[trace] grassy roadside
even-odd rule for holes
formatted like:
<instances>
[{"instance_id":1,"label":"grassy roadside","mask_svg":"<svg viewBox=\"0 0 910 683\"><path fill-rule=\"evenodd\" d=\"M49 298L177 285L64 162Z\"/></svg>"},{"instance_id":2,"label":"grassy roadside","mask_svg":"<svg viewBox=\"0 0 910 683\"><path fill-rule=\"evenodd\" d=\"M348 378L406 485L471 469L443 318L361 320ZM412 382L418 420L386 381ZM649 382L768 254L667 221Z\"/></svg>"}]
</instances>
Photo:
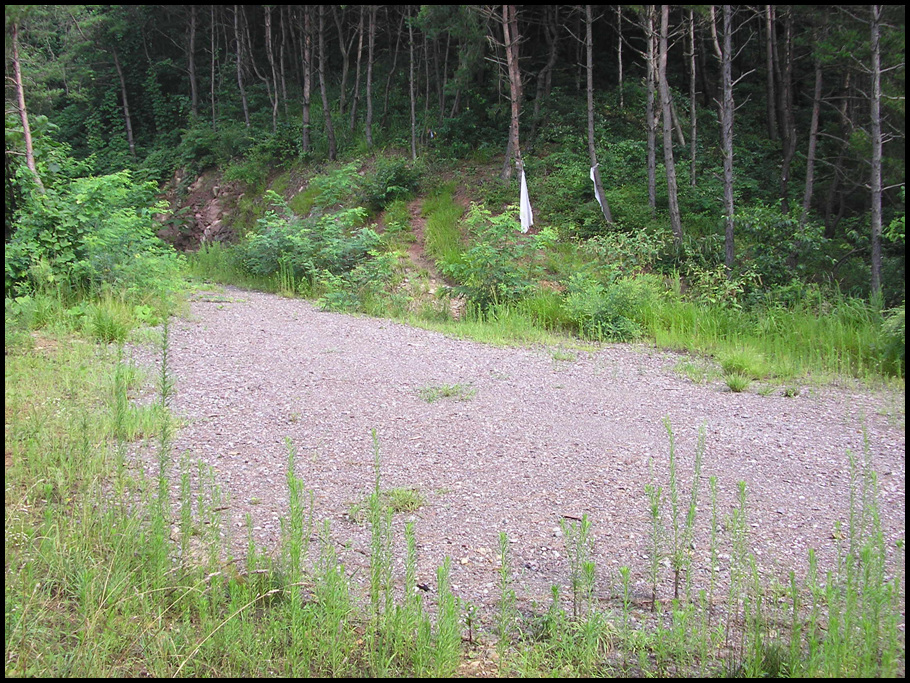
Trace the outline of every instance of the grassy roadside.
<instances>
[{"instance_id":1,"label":"grassy roadside","mask_svg":"<svg viewBox=\"0 0 910 683\"><path fill-rule=\"evenodd\" d=\"M94 327L67 328L65 312L48 307L45 326L37 330L7 319L5 535L5 673L9 676L447 676L458 675L573 676L592 675L679 676L699 675L900 676L904 672L903 603L902 547L886 547L878 523L875 475L861 457L851 459L853 503L845 515L839 566L819 568L810 555L810 572L782 586L756 572L747 540L748 493L741 483L738 506L727 514L717 509L713 477L706 490L682 490L669 424L669 469L647 485L653 531L646 570L675 575L676 595L633 596L627 567L618 568L619 595L607 605L594 600L596 570L591 557L588 520L566 520L563 530L571 582L568 594L554 587L552 603L530 614L517 612L508 538L500 539L500 602L495 614L481 614L451 592L447 563L440 568L430 593L415 588L417 550L412 526L405 533L405 558L393 558L392 516L397 508L382 485L380 447L374 436L374 490L359 512L372 534L368 591L361 593L335 554L331 527L320 523L305 483L293 475L295 448L288 442L288 505L282 552L274 559L261 556L253 546L245 558L227 557L221 513L226 502L210 471L173 453L166 327L128 329L119 340L90 335ZM710 524L712 553L729 555L729 594L690 590L686 539L696 525ZM142 371L123 348L125 339L154 345L160 365L154 372ZM143 444L156 455L158 471L147 476L132 465L130 450Z\"/></svg>"}]
</instances>

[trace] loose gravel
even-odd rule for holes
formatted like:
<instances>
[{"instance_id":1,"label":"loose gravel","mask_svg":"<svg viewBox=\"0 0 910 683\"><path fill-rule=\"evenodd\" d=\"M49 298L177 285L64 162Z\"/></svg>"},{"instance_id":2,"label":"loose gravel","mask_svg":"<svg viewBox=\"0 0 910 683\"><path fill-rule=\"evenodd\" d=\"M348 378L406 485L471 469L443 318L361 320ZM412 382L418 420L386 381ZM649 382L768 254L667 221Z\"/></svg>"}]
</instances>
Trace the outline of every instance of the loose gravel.
<instances>
[{"instance_id":1,"label":"loose gravel","mask_svg":"<svg viewBox=\"0 0 910 683\"><path fill-rule=\"evenodd\" d=\"M350 518L351 506L363 501L374 486L374 431L380 452L382 488L415 488L426 500L418 511L395 515L397 581L404 577L403 524L414 521L419 555L418 582L432 588L445 557L451 558L453 591L460 599L491 610L499 597L499 537L507 534L518 600L546 604L555 583L568 590L570 571L560 522L588 515L601 599L617 595L619 567L630 566L635 595L647 595L651 534L645 485L653 481L669 491L668 419L674 433L681 501L688 501L699 428L704 426L706 437L693 558L695 588L708 586L710 502L707 479L717 476L719 514L725 520L736 506L737 482L746 482L749 542L761 570L784 578L789 568L804 576L810 547L816 550L822 571L833 568L837 555L836 521L848 518L851 472L847 453L869 458L878 475L882 524L889 545L904 537L905 478L904 392L848 386L802 386L797 396L730 391L720 380L696 383L677 371L686 356L641 345L604 345L593 351L545 348L503 348L449 337L387 320L321 311L306 301L229 288L195 294L189 315L171 323L170 372L176 387L172 406L181 423L174 444L175 460L187 456L211 466L228 499L226 534L236 558L247 552L249 514L257 547L278 557L282 518L288 517L287 439L297 448L296 473L314 493L316 524L330 519L332 537L351 576L362 583L369 575L370 529ZM730 563L729 533L721 530L719 576L723 582ZM462 386L464 393L427 402L427 388ZM137 348L134 357L151 366L159 362L152 348ZM662 566L660 593L669 598L672 573Z\"/></svg>"}]
</instances>

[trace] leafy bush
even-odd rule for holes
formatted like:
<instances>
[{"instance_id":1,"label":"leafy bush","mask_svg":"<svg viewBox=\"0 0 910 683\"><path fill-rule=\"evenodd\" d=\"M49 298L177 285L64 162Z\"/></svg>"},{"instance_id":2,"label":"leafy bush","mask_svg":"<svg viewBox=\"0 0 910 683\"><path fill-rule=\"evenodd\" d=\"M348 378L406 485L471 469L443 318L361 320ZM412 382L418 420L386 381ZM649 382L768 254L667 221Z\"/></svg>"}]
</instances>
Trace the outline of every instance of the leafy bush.
<instances>
[{"instance_id":1,"label":"leafy bush","mask_svg":"<svg viewBox=\"0 0 910 683\"><path fill-rule=\"evenodd\" d=\"M303 218L294 216L282 198L270 190L265 195L274 205L258 223L258 228L239 246L241 262L254 275L269 276L281 273L298 281L305 279L312 285L325 274L338 275L352 270L370 256L370 252L381 240L371 228L361 227L366 217L366 210L359 207L313 215Z\"/></svg>"},{"instance_id":2,"label":"leafy bush","mask_svg":"<svg viewBox=\"0 0 910 683\"><path fill-rule=\"evenodd\" d=\"M567 291L563 306L566 315L576 326L581 337L598 340L630 341L641 337L644 333L644 324L647 320L652 303L657 299L661 285L657 277L648 275L633 277L619 277L606 286L590 273L583 272L572 275L567 284Z\"/></svg>"},{"instance_id":3,"label":"leafy bush","mask_svg":"<svg viewBox=\"0 0 910 683\"><path fill-rule=\"evenodd\" d=\"M522 298L531 291L541 269L536 257L539 250L551 245L556 240L556 232L549 228L532 237L524 235L518 231L519 222L515 208L496 216L482 206L473 204L466 221L473 239L473 245L455 260L442 263L443 272L460 283L453 290L484 311L494 304Z\"/></svg>"},{"instance_id":4,"label":"leafy bush","mask_svg":"<svg viewBox=\"0 0 910 683\"><path fill-rule=\"evenodd\" d=\"M135 183L127 170L112 175L74 179L47 190L45 194L32 193L17 216L18 228L7 248L5 262L5 285L7 293L20 294L62 285L93 294L113 287L128 298L138 300L157 294L165 294L176 287L179 267L179 256L155 236L156 222L152 216L162 208L154 203L158 187L153 182Z\"/></svg>"},{"instance_id":5,"label":"leafy bush","mask_svg":"<svg viewBox=\"0 0 910 683\"><path fill-rule=\"evenodd\" d=\"M399 158L381 159L377 162L376 171L363 183L361 200L372 211L377 212L396 199L406 199L412 197L419 188L421 176L421 172L411 164L404 159Z\"/></svg>"},{"instance_id":6,"label":"leafy bush","mask_svg":"<svg viewBox=\"0 0 910 683\"><path fill-rule=\"evenodd\" d=\"M631 233L615 231L595 236L582 243L581 250L584 254L592 256L603 266L617 271L624 275L632 275L648 271L652 268L670 237L669 231L638 231Z\"/></svg>"}]
</instances>

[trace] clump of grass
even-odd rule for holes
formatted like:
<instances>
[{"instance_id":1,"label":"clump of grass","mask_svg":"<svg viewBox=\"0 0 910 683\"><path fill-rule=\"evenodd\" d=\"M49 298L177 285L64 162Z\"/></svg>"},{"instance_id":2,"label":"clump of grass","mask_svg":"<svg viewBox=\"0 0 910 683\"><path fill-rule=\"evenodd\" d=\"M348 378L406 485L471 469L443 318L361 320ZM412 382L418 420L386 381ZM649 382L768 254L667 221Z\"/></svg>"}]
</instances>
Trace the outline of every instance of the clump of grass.
<instances>
[{"instance_id":1,"label":"clump of grass","mask_svg":"<svg viewBox=\"0 0 910 683\"><path fill-rule=\"evenodd\" d=\"M419 397L428 403L432 403L443 398L449 398L454 400L465 401L469 400L476 395L476 389L466 384L446 384L423 387L418 390Z\"/></svg>"},{"instance_id":2,"label":"clump of grass","mask_svg":"<svg viewBox=\"0 0 910 683\"><path fill-rule=\"evenodd\" d=\"M435 195L424 201L422 212L426 219L424 238L426 251L440 263L453 263L459 259L463 250L461 229L459 221L463 213L463 208L454 201L454 187L449 185L444 187Z\"/></svg>"},{"instance_id":3,"label":"clump of grass","mask_svg":"<svg viewBox=\"0 0 910 683\"><path fill-rule=\"evenodd\" d=\"M365 521L370 508L372 498L375 494L381 511L393 514L416 511L426 504L426 499L418 489L400 487L377 491L366 499L350 506L347 514L350 519L358 523Z\"/></svg>"},{"instance_id":4,"label":"clump of grass","mask_svg":"<svg viewBox=\"0 0 910 683\"><path fill-rule=\"evenodd\" d=\"M735 393L739 393L748 388L752 381L748 375L737 372L731 372L725 375L724 380L729 389Z\"/></svg>"},{"instance_id":5,"label":"clump of grass","mask_svg":"<svg viewBox=\"0 0 910 683\"><path fill-rule=\"evenodd\" d=\"M750 346L743 346L738 348L728 349L720 354L719 359L723 372L727 375L741 375L755 380L765 378L768 373L768 368L763 355Z\"/></svg>"}]
</instances>

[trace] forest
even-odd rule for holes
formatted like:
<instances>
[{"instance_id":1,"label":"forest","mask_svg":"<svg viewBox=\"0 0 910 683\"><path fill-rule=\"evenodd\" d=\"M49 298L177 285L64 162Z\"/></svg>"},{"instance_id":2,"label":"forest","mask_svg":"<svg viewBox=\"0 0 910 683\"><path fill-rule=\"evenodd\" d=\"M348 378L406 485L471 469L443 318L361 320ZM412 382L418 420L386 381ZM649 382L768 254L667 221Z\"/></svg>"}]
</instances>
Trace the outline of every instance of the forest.
<instances>
[{"instance_id":1,"label":"forest","mask_svg":"<svg viewBox=\"0 0 910 683\"><path fill-rule=\"evenodd\" d=\"M905 373L905 6L407 5L6 5L5 294L7 473L16 483L7 487L7 675L454 675L470 619L441 598L432 625L419 602L381 608L378 587L363 619L406 619L348 633L361 659L332 660L334 612L311 615L277 584L303 580L299 546L290 545L294 560L276 572L251 564L238 576L217 565L184 574L175 566L172 528L195 522L170 516L163 463L157 482L138 484L125 473L128 443L153 440L168 459L176 420L169 412L168 326L196 287L224 284L310 299L322 309L384 317L485 342L526 345L639 343L692 355L679 370L697 384L710 377L733 391L790 398L812 383L902 390ZM903 675L904 654L892 600L904 600L898 580L857 561L844 595L824 594L853 632L790 630L790 659L762 645L743 601L742 638L714 657L708 628L694 664L683 641L671 657L651 643L616 668L603 662L603 624L551 612L536 625L567 649L528 669L506 668L504 644L495 672L567 675L768 675ZM301 633L317 634L304 663L278 644L275 667L219 658L202 645L273 637L287 622L233 619L273 600ZM137 408L130 403L143 379L123 358L125 346L163 328L157 403ZM94 650L69 639L73 625L101 639L107 619L132 635ZM300 531L306 506L301 482L288 475L293 522ZM346 591L326 563L313 579L324 597ZM378 475L367 518L384 541ZM851 517L851 552L878 553L880 536L854 540ZM580 521L563 531L583 556L586 528ZM114 489L119 497L110 510L90 502ZM84 353L74 339L98 344L92 361ZM862 526L876 514L864 491ZM131 654L137 642L157 653L147 659ZM34 648L49 633L54 644L40 657ZM80 520L70 528L53 520L64 512ZM212 483L206 514L221 506ZM73 354L65 366L46 349ZM792 615L804 607L793 584ZM197 644L192 633L200 623L209 635ZM75 454L91 463L81 470L68 459ZM142 495L141 514L131 518L135 496ZM811 584L813 601L827 589Z\"/></svg>"},{"instance_id":2,"label":"forest","mask_svg":"<svg viewBox=\"0 0 910 683\"><path fill-rule=\"evenodd\" d=\"M410 161L411 183L431 165L469 159L500 163L503 183L520 163L536 204L536 227L552 226L561 238L652 234L664 241L659 267L722 266L728 278L760 278L764 292L817 285L866 299L880 296L886 308L903 302L903 9L897 6L841 7L831 11L795 6L707 7L416 6L10 6L7 10L6 242L22 223L32 187L60 190L77 177L130 172L131 183L167 181L180 168L185 179L215 165L253 187L281 168L397 152ZM24 276L25 264L7 265L7 290Z\"/></svg>"}]
</instances>

